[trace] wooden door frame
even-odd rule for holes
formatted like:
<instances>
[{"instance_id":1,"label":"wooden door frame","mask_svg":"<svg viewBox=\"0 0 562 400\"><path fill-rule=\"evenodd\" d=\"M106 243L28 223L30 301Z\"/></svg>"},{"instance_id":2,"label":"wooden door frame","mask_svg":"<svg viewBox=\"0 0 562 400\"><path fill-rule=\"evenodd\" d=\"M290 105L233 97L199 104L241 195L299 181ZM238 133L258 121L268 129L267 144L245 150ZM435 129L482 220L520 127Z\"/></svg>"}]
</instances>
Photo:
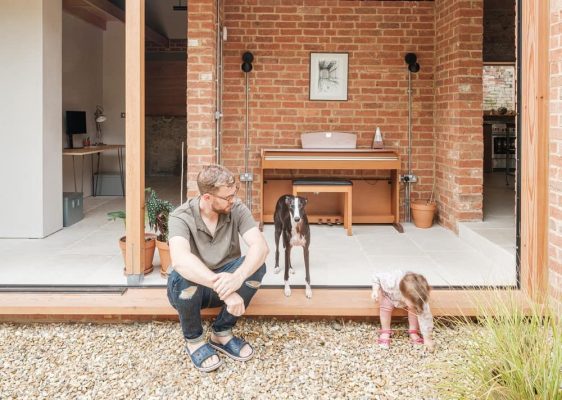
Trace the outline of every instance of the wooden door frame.
<instances>
[{"instance_id":1,"label":"wooden door frame","mask_svg":"<svg viewBox=\"0 0 562 400\"><path fill-rule=\"evenodd\" d=\"M126 271L128 284L140 284L143 278L144 264L144 251L145 177L145 82L145 0L131 0L126 2L125 39L126 62L125 66L126 118L126 160L125 164L126 178Z\"/></svg>"},{"instance_id":2,"label":"wooden door frame","mask_svg":"<svg viewBox=\"0 0 562 400\"><path fill-rule=\"evenodd\" d=\"M548 254L548 180L549 166L548 161L549 133L549 55L550 19L550 0L518 0L518 8L521 12L521 47L519 65L521 69L521 93L520 116L521 126L519 130L521 147L520 200L520 286L522 291L538 301L543 300L547 288Z\"/></svg>"},{"instance_id":3,"label":"wooden door frame","mask_svg":"<svg viewBox=\"0 0 562 400\"><path fill-rule=\"evenodd\" d=\"M521 125L520 130L522 138L521 166L520 263L520 289L534 298L539 298L547 288L548 200L548 132L549 68L548 61L550 0L527 0L521 2L521 56L520 65L522 70L521 95ZM126 167L127 255L127 275L140 277L144 269L142 253L142 246L144 239L144 79L144 1L127 1L126 6L126 145Z\"/></svg>"}]
</instances>

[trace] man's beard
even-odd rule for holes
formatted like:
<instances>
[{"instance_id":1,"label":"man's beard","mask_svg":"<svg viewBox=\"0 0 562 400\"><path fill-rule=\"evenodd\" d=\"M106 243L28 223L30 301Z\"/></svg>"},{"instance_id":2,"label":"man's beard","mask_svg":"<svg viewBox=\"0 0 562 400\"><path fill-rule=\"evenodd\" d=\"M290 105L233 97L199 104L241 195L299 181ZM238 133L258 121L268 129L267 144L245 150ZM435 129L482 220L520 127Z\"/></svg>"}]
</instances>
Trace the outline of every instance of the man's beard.
<instances>
[{"instance_id":1,"label":"man's beard","mask_svg":"<svg viewBox=\"0 0 562 400\"><path fill-rule=\"evenodd\" d=\"M232 207L233 206L229 205L225 208L219 208L215 207L212 203L211 207L214 212L218 214L225 214L225 215L230 213Z\"/></svg>"}]
</instances>

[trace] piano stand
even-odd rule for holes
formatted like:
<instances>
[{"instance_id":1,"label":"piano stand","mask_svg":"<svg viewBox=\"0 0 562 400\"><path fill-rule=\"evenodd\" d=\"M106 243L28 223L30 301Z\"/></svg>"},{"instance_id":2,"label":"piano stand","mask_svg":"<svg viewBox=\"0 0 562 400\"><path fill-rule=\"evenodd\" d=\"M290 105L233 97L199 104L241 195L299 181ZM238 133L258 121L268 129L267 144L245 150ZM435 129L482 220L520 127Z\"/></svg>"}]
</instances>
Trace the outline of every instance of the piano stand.
<instances>
[{"instance_id":1,"label":"piano stand","mask_svg":"<svg viewBox=\"0 0 562 400\"><path fill-rule=\"evenodd\" d=\"M315 190L315 192L322 192L322 196L309 195L309 202L307 206L307 214L310 221L314 221L341 218L345 223L348 218L341 214L341 209L348 209L351 215L351 222L346 223L347 229L351 231L351 224L392 224L398 232L403 233L403 228L400 222L399 192L400 184L399 180L401 165L399 154L391 149L261 149L261 172L260 187L261 191L260 230L264 223L272 223L275 204L281 195L293 193L293 180L303 177L318 179L333 179L333 172L338 170L338 177L344 178L340 171L349 171L353 188L353 195L349 207L345 207L345 202L338 193L326 193L326 190ZM388 176L381 177L381 172L377 172L376 177L363 177L355 171L388 171ZM306 192L300 188L298 192Z\"/></svg>"},{"instance_id":2,"label":"piano stand","mask_svg":"<svg viewBox=\"0 0 562 400\"><path fill-rule=\"evenodd\" d=\"M323 182L317 181L297 180L293 182L293 189L292 193L294 197L301 193L344 193L344 199L343 224L348 236L352 236L352 181L329 181Z\"/></svg>"}]
</instances>

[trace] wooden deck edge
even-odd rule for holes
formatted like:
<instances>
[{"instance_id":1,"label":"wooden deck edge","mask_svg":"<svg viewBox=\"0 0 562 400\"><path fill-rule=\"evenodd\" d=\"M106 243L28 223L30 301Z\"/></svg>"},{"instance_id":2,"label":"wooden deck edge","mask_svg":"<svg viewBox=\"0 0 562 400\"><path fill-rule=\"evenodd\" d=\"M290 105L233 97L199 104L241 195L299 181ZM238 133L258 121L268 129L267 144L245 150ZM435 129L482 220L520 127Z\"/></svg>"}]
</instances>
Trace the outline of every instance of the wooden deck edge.
<instances>
[{"instance_id":1,"label":"wooden deck edge","mask_svg":"<svg viewBox=\"0 0 562 400\"><path fill-rule=\"evenodd\" d=\"M124 294L98 294L22 293L0 293L0 321L83 321L92 320L96 321L155 320L164 320L177 319L176 311L168 304L165 288L128 289ZM334 317L367 318L378 317L378 308L371 298L369 289L313 289L313 299L306 299L303 289L294 289L291 297L285 297L282 289L270 289L264 288L257 293L245 315L269 317L323 318ZM432 293L431 306L434 316L476 316L481 305L489 301L490 293L486 290L436 290ZM493 291L500 294L522 297L519 291L507 292ZM218 309L203 310L203 315L208 317L216 314ZM401 309L396 315L406 315Z\"/></svg>"}]
</instances>

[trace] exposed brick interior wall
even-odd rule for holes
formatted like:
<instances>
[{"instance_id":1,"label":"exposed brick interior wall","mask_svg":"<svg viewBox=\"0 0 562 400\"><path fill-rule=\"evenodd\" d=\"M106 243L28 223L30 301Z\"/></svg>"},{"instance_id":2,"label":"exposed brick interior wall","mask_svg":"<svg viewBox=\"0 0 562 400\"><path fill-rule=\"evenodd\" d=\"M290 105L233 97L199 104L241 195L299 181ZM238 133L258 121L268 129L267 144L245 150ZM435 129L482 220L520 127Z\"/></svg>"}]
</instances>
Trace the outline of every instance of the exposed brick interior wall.
<instances>
[{"instance_id":1,"label":"exposed brick interior wall","mask_svg":"<svg viewBox=\"0 0 562 400\"><path fill-rule=\"evenodd\" d=\"M186 102L187 70L186 64L187 56L187 39L170 39L168 46L164 47L151 42L146 42L145 86L146 84L145 127L146 131L145 162L146 174L150 176L159 175L180 175L181 167L181 143L186 140Z\"/></svg>"},{"instance_id":2,"label":"exposed brick interior wall","mask_svg":"<svg viewBox=\"0 0 562 400\"><path fill-rule=\"evenodd\" d=\"M484 28L483 57L484 61L491 62L515 62L515 0L484 0Z\"/></svg>"},{"instance_id":3,"label":"exposed brick interior wall","mask_svg":"<svg viewBox=\"0 0 562 400\"><path fill-rule=\"evenodd\" d=\"M408 52L416 52L422 70L413 76L413 170L421 179L414 187L414 197L429 197L432 188L433 150L433 98L434 2L420 2L306 0L274 1L230 0L224 4L224 24L228 29L228 40L224 45L224 113L223 152L224 164L238 173L242 172L244 161L245 94L243 73L240 68L242 53L250 50L255 56L254 69L250 74L250 117L251 147L250 166L256 178L253 194L254 214L261 205L259 189L259 156L261 148L300 147L300 133L327 130L353 132L358 135L358 147L371 147L376 126L381 127L386 144L399 149L406 169L407 125L407 70L403 55ZM309 101L309 62L310 52L349 52L348 101Z\"/></svg>"},{"instance_id":4,"label":"exposed brick interior wall","mask_svg":"<svg viewBox=\"0 0 562 400\"><path fill-rule=\"evenodd\" d=\"M188 60L187 83L187 122L188 126L187 141L188 148L187 153L187 161L188 167L187 174L188 184L187 191L188 196L198 195L196 178L201 166L214 162L215 134L215 118L214 120L216 89L215 85L216 67L216 17L217 13L215 0L189 0L188 5Z\"/></svg>"},{"instance_id":5,"label":"exposed brick interior wall","mask_svg":"<svg viewBox=\"0 0 562 400\"><path fill-rule=\"evenodd\" d=\"M549 173L549 237L548 241L549 279L549 291L553 302L562 311L562 33L562 0L551 0L550 59L550 130L549 134L550 148L549 160L550 164Z\"/></svg>"},{"instance_id":6,"label":"exposed brick interior wall","mask_svg":"<svg viewBox=\"0 0 562 400\"><path fill-rule=\"evenodd\" d=\"M146 116L145 121L145 163L146 175L152 176L157 175L172 175L179 176L181 173L181 144L186 138L186 116Z\"/></svg>"},{"instance_id":7,"label":"exposed brick interior wall","mask_svg":"<svg viewBox=\"0 0 562 400\"><path fill-rule=\"evenodd\" d=\"M187 48L187 39L169 39L168 46L162 46L149 41L146 42L145 53L165 53L186 52Z\"/></svg>"},{"instance_id":8,"label":"exposed brick interior wall","mask_svg":"<svg viewBox=\"0 0 562 400\"><path fill-rule=\"evenodd\" d=\"M482 120L482 22L483 4L482 0L435 0L435 30L436 34L435 69L435 103L436 181L440 223L448 228L457 231L457 221L482 220L482 193L483 143Z\"/></svg>"},{"instance_id":9,"label":"exposed brick interior wall","mask_svg":"<svg viewBox=\"0 0 562 400\"><path fill-rule=\"evenodd\" d=\"M501 107L505 107L509 111L515 111L515 66L507 66L490 65L484 66L483 73L483 110L496 110Z\"/></svg>"}]
</instances>

